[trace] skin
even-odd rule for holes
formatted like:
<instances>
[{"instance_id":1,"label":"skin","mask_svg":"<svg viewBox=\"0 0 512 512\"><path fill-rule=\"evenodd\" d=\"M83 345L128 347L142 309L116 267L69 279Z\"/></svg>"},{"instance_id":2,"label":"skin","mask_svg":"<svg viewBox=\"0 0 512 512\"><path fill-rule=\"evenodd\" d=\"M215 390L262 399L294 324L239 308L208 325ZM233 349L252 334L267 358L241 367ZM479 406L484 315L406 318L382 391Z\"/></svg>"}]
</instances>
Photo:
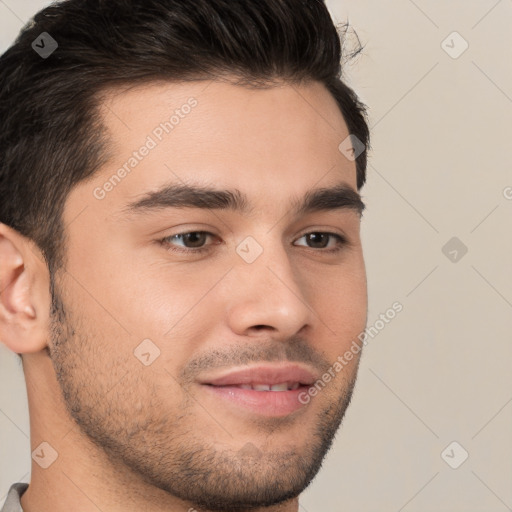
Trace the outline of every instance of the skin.
<instances>
[{"instance_id":1,"label":"skin","mask_svg":"<svg viewBox=\"0 0 512 512\"><path fill-rule=\"evenodd\" d=\"M66 267L56 274L53 299L50 290L50 277L37 246L15 231L0 223L1 296L0 307L0 339L10 350L23 354L29 404L32 451L45 441L55 449L59 457L45 470L33 461L31 483L21 500L24 512L79 510L83 512L223 510L298 511L298 496L315 476L340 424L355 382L360 353L303 408L283 418L268 418L231 406L207 394L197 380L209 372L286 360L300 362L322 375L365 329L367 310L366 276L360 237L360 214L350 209L318 212L298 217L291 215L290 200L303 197L309 190L343 183L357 191L355 162L343 157L337 146L350 134L335 101L321 84L285 85L264 90L253 90L218 81L181 84L159 83L111 91L102 102L102 115L111 137L112 160L91 179L76 186L67 197L63 216L67 234ZM254 210L249 216L226 210L163 209L146 216L124 217L120 210L143 193L170 181L238 189L247 195ZM101 201L93 195L168 116L192 96L199 104ZM186 230L213 232L210 252L198 255L171 252L154 241ZM349 242L336 254L326 254L318 246L308 247L304 234L318 231L344 234ZM236 253L237 244L252 235L264 252L250 265ZM161 355L146 367L133 353L143 339L151 339ZM186 241L174 239L174 247L184 248Z\"/></svg>"}]
</instances>

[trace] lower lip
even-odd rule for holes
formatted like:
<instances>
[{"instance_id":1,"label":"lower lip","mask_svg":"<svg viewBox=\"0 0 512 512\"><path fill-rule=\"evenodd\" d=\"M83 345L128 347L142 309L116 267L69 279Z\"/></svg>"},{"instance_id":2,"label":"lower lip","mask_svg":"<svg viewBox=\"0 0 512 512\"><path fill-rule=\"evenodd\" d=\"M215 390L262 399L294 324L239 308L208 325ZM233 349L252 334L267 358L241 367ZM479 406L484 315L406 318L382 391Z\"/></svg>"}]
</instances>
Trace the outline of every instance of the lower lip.
<instances>
[{"instance_id":1,"label":"lower lip","mask_svg":"<svg viewBox=\"0 0 512 512\"><path fill-rule=\"evenodd\" d=\"M300 386L297 390L279 391L259 391L228 386L222 386L202 385L211 393L237 406L265 416L274 417L285 416L307 406L299 401L299 396L308 390L308 386Z\"/></svg>"}]
</instances>

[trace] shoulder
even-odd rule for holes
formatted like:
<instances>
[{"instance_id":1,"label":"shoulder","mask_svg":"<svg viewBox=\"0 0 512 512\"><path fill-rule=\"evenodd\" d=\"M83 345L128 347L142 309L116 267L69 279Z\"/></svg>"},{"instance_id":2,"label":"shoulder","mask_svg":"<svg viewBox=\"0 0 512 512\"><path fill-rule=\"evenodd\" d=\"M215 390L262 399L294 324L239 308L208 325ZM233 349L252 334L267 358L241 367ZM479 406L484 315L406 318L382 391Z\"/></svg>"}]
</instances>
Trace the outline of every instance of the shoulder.
<instances>
[{"instance_id":1,"label":"shoulder","mask_svg":"<svg viewBox=\"0 0 512 512\"><path fill-rule=\"evenodd\" d=\"M20 501L21 496L25 492L29 485L28 483L19 482L11 485L11 486L7 495L6 500L3 506L0 510L0 512L23 512Z\"/></svg>"}]
</instances>

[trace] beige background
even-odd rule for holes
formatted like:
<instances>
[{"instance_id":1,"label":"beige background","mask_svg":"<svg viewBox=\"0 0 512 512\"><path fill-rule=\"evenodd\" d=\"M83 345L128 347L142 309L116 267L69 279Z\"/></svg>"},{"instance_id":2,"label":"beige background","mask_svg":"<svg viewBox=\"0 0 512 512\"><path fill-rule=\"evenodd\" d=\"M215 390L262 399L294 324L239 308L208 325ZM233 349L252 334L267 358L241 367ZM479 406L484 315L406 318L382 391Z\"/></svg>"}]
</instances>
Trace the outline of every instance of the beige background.
<instances>
[{"instance_id":1,"label":"beige background","mask_svg":"<svg viewBox=\"0 0 512 512\"><path fill-rule=\"evenodd\" d=\"M495 0L327 0L335 21L349 20L366 46L363 55L347 69L351 84L370 107L373 147L363 198L368 205L362 225L369 282L369 326L397 300L404 308L366 347L352 404L322 470L301 498L301 512L402 512L500 512L512 509L512 201L511 125L512 113L512 0ZM14 355L0 347L0 505L11 483L30 480L30 457L28 413L22 372ZM26 20L49 1L0 0L0 48L3 52ZM460 462L464 449L470 454L466 462L453 470L440 455L453 440L459 443L444 456L453 466ZM452 58L464 47L462 37L470 46L457 58ZM455 236L457 245L441 250ZM469 251L462 256L462 243Z\"/></svg>"}]
</instances>

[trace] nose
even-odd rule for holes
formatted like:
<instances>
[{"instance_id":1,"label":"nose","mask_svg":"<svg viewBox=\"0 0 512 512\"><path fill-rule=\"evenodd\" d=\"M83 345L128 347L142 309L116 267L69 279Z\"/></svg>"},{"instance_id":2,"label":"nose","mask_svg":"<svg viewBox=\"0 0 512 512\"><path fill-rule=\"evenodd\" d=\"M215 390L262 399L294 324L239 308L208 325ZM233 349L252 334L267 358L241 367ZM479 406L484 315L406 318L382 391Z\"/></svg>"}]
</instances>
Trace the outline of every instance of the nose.
<instances>
[{"instance_id":1,"label":"nose","mask_svg":"<svg viewBox=\"0 0 512 512\"><path fill-rule=\"evenodd\" d=\"M229 282L224 283L229 289L229 299L227 315L230 328L237 334L245 336L261 335L262 331L270 332L274 337L286 339L295 335L306 326L311 325L316 315L309 304L305 284L301 282L301 275L291 262L289 257L282 245L271 250L267 247L263 252L254 262L248 263L242 260L237 261L233 270L229 275Z\"/></svg>"}]
</instances>

